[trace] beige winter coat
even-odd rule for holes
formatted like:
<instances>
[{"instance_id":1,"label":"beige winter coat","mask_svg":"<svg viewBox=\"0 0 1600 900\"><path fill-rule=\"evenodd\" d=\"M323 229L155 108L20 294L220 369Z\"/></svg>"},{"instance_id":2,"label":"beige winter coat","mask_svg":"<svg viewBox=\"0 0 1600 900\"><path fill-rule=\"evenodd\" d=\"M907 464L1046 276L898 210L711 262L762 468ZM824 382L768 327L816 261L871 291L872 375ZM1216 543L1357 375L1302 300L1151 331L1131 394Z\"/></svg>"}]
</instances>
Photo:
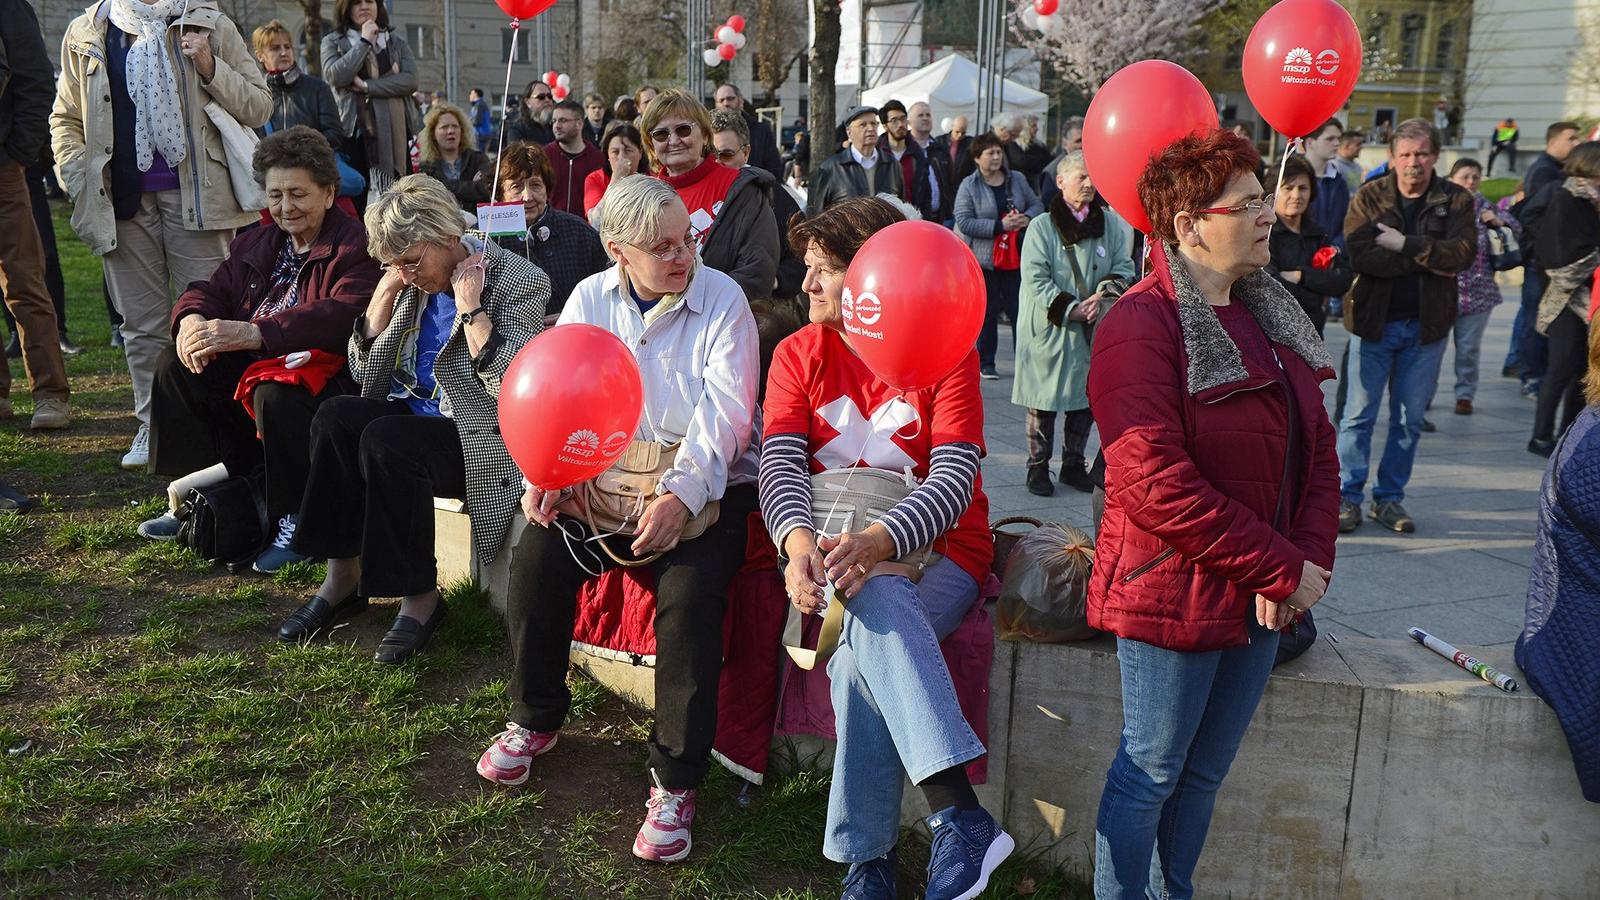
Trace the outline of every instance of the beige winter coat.
<instances>
[{"instance_id":1,"label":"beige winter coat","mask_svg":"<svg viewBox=\"0 0 1600 900\"><path fill-rule=\"evenodd\" d=\"M167 52L174 63L184 113L189 150L186 159L176 165L185 212L184 223L188 230L234 229L259 219L256 213L242 210L234 197L220 135L203 109L212 99L247 128L264 125L271 112L271 99L266 82L238 29L211 0L192 0L181 24L208 31L216 68L210 83L203 83L191 63L180 51L180 23L176 21L167 29ZM59 180L73 201L72 226L95 254L105 254L117 247L110 167L114 134L110 79L106 70L106 39L110 0L98 0L69 24L63 37L60 79L50 120L52 146Z\"/></svg>"}]
</instances>

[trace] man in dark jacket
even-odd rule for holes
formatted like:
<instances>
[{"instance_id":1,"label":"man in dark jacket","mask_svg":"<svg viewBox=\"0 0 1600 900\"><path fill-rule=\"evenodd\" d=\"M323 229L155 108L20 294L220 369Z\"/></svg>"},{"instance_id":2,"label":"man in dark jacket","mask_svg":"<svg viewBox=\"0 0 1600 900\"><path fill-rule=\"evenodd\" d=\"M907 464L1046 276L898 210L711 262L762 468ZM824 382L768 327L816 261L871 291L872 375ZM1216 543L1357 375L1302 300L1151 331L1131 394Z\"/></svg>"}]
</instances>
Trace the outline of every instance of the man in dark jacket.
<instances>
[{"instance_id":1,"label":"man in dark jacket","mask_svg":"<svg viewBox=\"0 0 1600 900\"><path fill-rule=\"evenodd\" d=\"M1443 352L1457 313L1458 293L1456 275L1474 263L1477 239L1473 195L1434 173L1441 145L1439 133L1427 119L1411 119L1394 129L1390 144L1391 174L1364 185L1351 203L1345 226L1346 242L1357 278L1342 317L1350 334L1349 397L1338 440L1341 474L1340 531L1351 531L1361 523L1361 503L1368 474L1372 433L1386 387L1392 390L1401 413L1397 427L1391 427L1373 488L1372 519L1395 532L1413 532L1416 526L1401 504L1421 433L1424 408L1435 387Z\"/></svg>"},{"instance_id":2,"label":"man in dark jacket","mask_svg":"<svg viewBox=\"0 0 1600 900\"><path fill-rule=\"evenodd\" d=\"M943 223L953 218L954 187L950 177L950 160L948 152L942 150L937 138L932 135L933 119L931 108L926 102L917 101L908 108L911 140L917 147L921 148L929 164L930 204L933 209L932 220Z\"/></svg>"},{"instance_id":3,"label":"man in dark jacket","mask_svg":"<svg viewBox=\"0 0 1600 900\"><path fill-rule=\"evenodd\" d=\"M506 125L506 143L520 142L533 143L543 147L555 139L549 123L554 105L552 89L542 81L535 80L530 82L524 95L519 114Z\"/></svg>"},{"instance_id":4,"label":"man in dark jacket","mask_svg":"<svg viewBox=\"0 0 1600 900\"><path fill-rule=\"evenodd\" d=\"M942 150L950 161L949 182L953 193L964 179L976 169L976 163L969 151L973 137L969 132L968 120L966 116L957 116L952 121L951 130L937 139ZM953 210L953 199L951 203Z\"/></svg>"},{"instance_id":5,"label":"man in dark jacket","mask_svg":"<svg viewBox=\"0 0 1600 900\"><path fill-rule=\"evenodd\" d=\"M886 193L899 198L903 193L903 181L900 165L887 154L878 151L878 110L868 106L857 106L850 110L842 120L849 145L829 158L818 170L808 194L807 213L813 215L843 200Z\"/></svg>"},{"instance_id":6,"label":"man in dark jacket","mask_svg":"<svg viewBox=\"0 0 1600 900\"><path fill-rule=\"evenodd\" d=\"M36 430L65 428L69 423L69 388L58 336L59 325L45 281L45 256L34 220L25 169L39 157L47 137L47 123L54 91L51 66L35 13L27 0L0 0L0 94L0 283L5 289L5 303L15 317L35 408L30 427ZM10 368L0 359L0 419L12 417Z\"/></svg>"},{"instance_id":7,"label":"man in dark jacket","mask_svg":"<svg viewBox=\"0 0 1600 900\"><path fill-rule=\"evenodd\" d=\"M257 130L261 135L284 130L295 125L304 125L322 133L336 153L342 150L345 137L336 100L330 86L321 79L303 72L297 65L292 35L281 21L275 19L253 31L251 38L255 57L265 70L273 102L271 115L266 124Z\"/></svg>"},{"instance_id":8,"label":"man in dark jacket","mask_svg":"<svg viewBox=\"0 0 1600 900\"><path fill-rule=\"evenodd\" d=\"M1513 323L1511 343L1504 366L1507 374L1515 374L1520 378L1524 395L1535 396L1545 372L1547 360L1547 339L1533 327L1537 309L1547 282L1535 257L1534 219L1525 215L1527 211L1543 208L1548 198L1539 196L1547 186L1561 183L1563 164L1571 152L1581 141L1578 124L1568 121L1559 121L1547 127L1545 148L1526 169L1523 180L1523 200L1513 211L1524 224L1524 237L1521 243L1524 266L1524 276L1519 308Z\"/></svg>"},{"instance_id":9,"label":"man in dark jacket","mask_svg":"<svg viewBox=\"0 0 1600 900\"><path fill-rule=\"evenodd\" d=\"M879 111L880 121L884 128L877 145L880 154L886 154L901 168L902 182L901 198L916 207L925 219L931 219L936 211L933 202L933 189L929 177L929 162L922 148L911 140L909 116L906 108L900 101L891 99Z\"/></svg>"},{"instance_id":10,"label":"man in dark jacket","mask_svg":"<svg viewBox=\"0 0 1600 900\"><path fill-rule=\"evenodd\" d=\"M783 185L762 176L756 183L766 190L774 220L778 243L776 286L771 292L770 297L788 299L799 296L806 269L803 259L795 255L787 240L788 224L799 211L799 205ZM764 176L766 171L750 166L751 140L746 121L738 111L720 109L712 114L713 150L720 164L745 173ZM726 204L723 215L734 215ZM752 295L750 299L763 299L758 295Z\"/></svg>"},{"instance_id":11,"label":"man in dark jacket","mask_svg":"<svg viewBox=\"0 0 1600 900\"><path fill-rule=\"evenodd\" d=\"M750 111L740 89L730 82L718 86L714 95L714 108L720 110L729 110L737 112L744 118L750 137L750 164L768 172L781 181L783 177L783 163L776 139L771 128Z\"/></svg>"}]
</instances>

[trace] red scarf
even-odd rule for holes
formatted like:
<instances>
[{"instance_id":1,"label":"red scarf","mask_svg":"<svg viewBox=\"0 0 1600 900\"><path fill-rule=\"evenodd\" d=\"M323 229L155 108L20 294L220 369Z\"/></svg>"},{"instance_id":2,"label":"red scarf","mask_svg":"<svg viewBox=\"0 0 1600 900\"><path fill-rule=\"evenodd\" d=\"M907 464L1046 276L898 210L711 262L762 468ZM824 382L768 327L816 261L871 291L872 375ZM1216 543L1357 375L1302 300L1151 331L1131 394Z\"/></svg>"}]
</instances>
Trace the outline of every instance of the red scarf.
<instances>
[{"instance_id":1,"label":"red scarf","mask_svg":"<svg viewBox=\"0 0 1600 900\"><path fill-rule=\"evenodd\" d=\"M690 215L691 223L698 233L703 235L719 215L730 188L741 172L719 164L714 156L708 156L702 163L692 170L676 176L668 174L663 167L657 176L672 185L684 203Z\"/></svg>"}]
</instances>

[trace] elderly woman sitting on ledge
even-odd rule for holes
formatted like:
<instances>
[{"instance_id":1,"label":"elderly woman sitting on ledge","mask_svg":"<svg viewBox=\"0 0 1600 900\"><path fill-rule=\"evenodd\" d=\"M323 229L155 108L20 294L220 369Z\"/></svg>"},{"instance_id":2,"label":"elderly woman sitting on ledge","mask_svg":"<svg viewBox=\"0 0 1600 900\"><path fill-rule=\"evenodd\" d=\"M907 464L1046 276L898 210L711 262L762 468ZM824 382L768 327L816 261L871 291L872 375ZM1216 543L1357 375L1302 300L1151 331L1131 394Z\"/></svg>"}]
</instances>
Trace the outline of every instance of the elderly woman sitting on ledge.
<instances>
[{"instance_id":1,"label":"elderly woman sitting on ledge","mask_svg":"<svg viewBox=\"0 0 1600 900\"><path fill-rule=\"evenodd\" d=\"M220 464L230 475L244 475L265 464L266 508L277 535L253 565L265 574L302 557L290 549L307 477L310 425L315 411L329 398L351 392L355 386L337 358L316 380L295 384L263 380L249 394L250 413L234 396L243 374L256 361L316 349L342 357L350 329L378 282L380 271L368 253L362 223L333 207L339 177L332 149L321 134L303 125L271 134L258 145L253 161L254 176L264 189L275 225L247 230L232 241L228 257L207 281L193 283L178 300L172 315L173 343L158 360L152 399L152 460L155 473L180 476ZM157 540L174 540L180 524L171 512L140 524L139 534Z\"/></svg>"},{"instance_id":2,"label":"elderly woman sitting on ledge","mask_svg":"<svg viewBox=\"0 0 1600 900\"><path fill-rule=\"evenodd\" d=\"M446 613L437 589L432 497L466 498L475 555L484 565L496 558L523 489L521 480L498 432L497 399L504 373L519 349L541 329L550 285L543 272L519 256L464 233L455 198L438 180L415 174L402 179L368 208L369 251L385 264L385 273L348 342L349 365L360 386L360 397L339 397L319 410L311 425L311 467L294 546L299 553L328 560L327 574L317 594L284 622L278 635L286 642L306 638L365 609L368 596L402 596L399 614L374 655L377 663L396 664L425 648Z\"/></svg>"}]
</instances>

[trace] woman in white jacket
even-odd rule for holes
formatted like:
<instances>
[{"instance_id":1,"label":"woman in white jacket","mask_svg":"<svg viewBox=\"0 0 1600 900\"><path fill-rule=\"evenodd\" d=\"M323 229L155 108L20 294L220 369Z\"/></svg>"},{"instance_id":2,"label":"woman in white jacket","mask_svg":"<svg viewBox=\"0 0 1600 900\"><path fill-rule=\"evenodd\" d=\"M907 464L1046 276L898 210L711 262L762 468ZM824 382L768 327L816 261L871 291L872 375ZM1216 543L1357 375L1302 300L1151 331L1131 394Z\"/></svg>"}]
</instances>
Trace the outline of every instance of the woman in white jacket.
<instances>
[{"instance_id":1,"label":"woman in white jacket","mask_svg":"<svg viewBox=\"0 0 1600 900\"><path fill-rule=\"evenodd\" d=\"M580 322L606 328L633 350L644 382L644 415L635 439L679 445L675 461L639 519L636 536L607 538L610 551L622 556L661 554L649 565L656 577L656 721L650 742L650 810L633 846L636 857L671 863L688 857L696 788L708 770L715 726L727 587L745 559L747 517L757 508L757 451L751 442L759 376L758 329L742 290L729 276L700 264L687 210L670 184L649 176L635 175L613 182L603 202L601 239L616 265L581 282L566 303L557 326ZM588 578L613 564L609 554L598 552L569 495L529 488L522 503L531 523L515 550L506 610L513 660L510 722L477 764L480 775L499 784L518 785L527 779L532 760L553 747L571 704L565 679L578 590ZM686 523L713 502L721 503L715 522L696 538L679 540Z\"/></svg>"},{"instance_id":2,"label":"woman in white jacket","mask_svg":"<svg viewBox=\"0 0 1600 900\"><path fill-rule=\"evenodd\" d=\"M205 109L212 104L246 128L262 126L271 113L271 98L264 78L235 24L208 0L98 0L70 23L63 38L62 73L49 123L58 178L73 202L72 228L103 261L108 288L119 314L139 427L122 467L144 471L149 461L150 396L157 359L172 342L171 313L175 297L192 282L207 280L221 263L236 228L257 220L256 211L242 209L230 185L229 164L219 133Z\"/></svg>"}]
</instances>

